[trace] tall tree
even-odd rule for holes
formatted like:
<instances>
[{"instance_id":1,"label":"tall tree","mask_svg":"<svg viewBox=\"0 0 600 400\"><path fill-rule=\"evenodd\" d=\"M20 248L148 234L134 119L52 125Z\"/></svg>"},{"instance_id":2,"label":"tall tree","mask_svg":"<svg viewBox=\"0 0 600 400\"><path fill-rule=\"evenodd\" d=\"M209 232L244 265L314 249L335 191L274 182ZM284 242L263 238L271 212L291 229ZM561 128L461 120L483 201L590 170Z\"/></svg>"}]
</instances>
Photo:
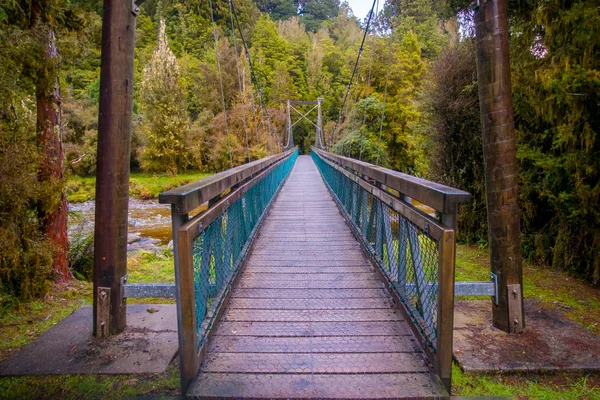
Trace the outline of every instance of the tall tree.
<instances>
[{"instance_id":1,"label":"tall tree","mask_svg":"<svg viewBox=\"0 0 600 400\"><path fill-rule=\"evenodd\" d=\"M145 122L142 126L142 131L147 142L142 154L142 167L148 171L165 171L175 175L188 164L188 155L186 145L186 138L189 128L184 92L180 79L179 65L175 56L169 48L166 36L164 20L161 20L159 26L158 45L149 64L145 69L141 87Z\"/></svg>"},{"instance_id":2,"label":"tall tree","mask_svg":"<svg viewBox=\"0 0 600 400\"><path fill-rule=\"evenodd\" d=\"M340 4L339 0L297 0L299 11L301 18L301 22L304 23L308 31L316 32L326 20L335 18L338 14Z\"/></svg>"},{"instance_id":3,"label":"tall tree","mask_svg":"<svg viewBox=\"0 0 600 400\"><path fill-rule=\"evenodd\" d=\"M45 34L45 52L35 84L36 88L37 120L38 143L42 157L39 176L40 181L54 181L60 189L57 194L57 198L53 198L49 204L41 204L39 211L45 233L55 248L53 255L53 268L55 276L59 281L73 278L67 264L67 251L68 247L67 224L68 207L64 186L65 179L63 162L64 158L63 145L62 102L60 91L59 66L60 59L56 46L55 30L49 26ZM33 13L33 25L37 26L42 13L40 4L36 4L32 9Z\"/></svg>"}]
</instances>

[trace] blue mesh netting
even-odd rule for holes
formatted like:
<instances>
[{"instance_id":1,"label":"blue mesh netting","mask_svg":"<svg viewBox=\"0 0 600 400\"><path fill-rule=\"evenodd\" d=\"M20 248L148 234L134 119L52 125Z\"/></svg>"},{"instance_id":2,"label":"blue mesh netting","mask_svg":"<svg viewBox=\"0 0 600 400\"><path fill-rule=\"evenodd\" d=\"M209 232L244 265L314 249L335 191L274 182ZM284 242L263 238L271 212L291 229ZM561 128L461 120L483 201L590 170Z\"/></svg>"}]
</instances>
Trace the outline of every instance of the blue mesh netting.
<instances>
[{"instance_id":1,"label":"blue mesh netting","mask_svg":"<svg viewBox=\"0 0 600 400\"><path fill-rule=\"evenodd\" d=\"M213 303L222 301L224 291L231 282L248 249L257 228L275 194L291 170L296 160L298 152L297 149L294 153L253 186L240 198L229 206L221 215L202 230L194 240L193 249L194 279L197 320L198 341L201 345L205 339L208 327L211 323L218 305Z\"/></svg>"},{"instance_id":2,"label":"blue mesh netting","mask_svg":"<svg viewBox=\"0 0 600 400\"><path fill-rule=\"evenodd\" d=\"M312 157L326 183L334 194L341 209L352 223L355 230L382 271L392 283L403 301L410 316L434 352L437 334L437 288L439 251L437 242L416 225L326 162L316 153L312 152Z\"/></svg>"}]
</instances>

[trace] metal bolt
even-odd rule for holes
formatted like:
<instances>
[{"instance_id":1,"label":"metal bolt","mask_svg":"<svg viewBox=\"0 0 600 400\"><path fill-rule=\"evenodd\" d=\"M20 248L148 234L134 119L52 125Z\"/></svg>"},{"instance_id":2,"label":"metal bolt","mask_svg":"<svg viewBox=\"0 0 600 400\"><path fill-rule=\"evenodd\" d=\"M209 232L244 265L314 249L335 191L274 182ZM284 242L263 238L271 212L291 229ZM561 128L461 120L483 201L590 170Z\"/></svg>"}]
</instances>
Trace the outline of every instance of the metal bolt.
<instances>
[{"instance_id":1,"label":"metal bolt","mask_svg":"<svg viewBox=\"0 0 600 400\"><path fill-rule=\"evenodd\" d=\"M100 294L101 298L104 299L106 298L106 293L105 291L101 291Z\"/></svg>"},{"instance_id":2,"label":"metal bolt","mask_svg":"<svg viewBox=\"0 0 600 400\"><path fill-rule=\"evenodd\" d=\"M514 325L518 325L519 323L518 319L516 319L513 321Z\"/></svg>"}]
</instances>

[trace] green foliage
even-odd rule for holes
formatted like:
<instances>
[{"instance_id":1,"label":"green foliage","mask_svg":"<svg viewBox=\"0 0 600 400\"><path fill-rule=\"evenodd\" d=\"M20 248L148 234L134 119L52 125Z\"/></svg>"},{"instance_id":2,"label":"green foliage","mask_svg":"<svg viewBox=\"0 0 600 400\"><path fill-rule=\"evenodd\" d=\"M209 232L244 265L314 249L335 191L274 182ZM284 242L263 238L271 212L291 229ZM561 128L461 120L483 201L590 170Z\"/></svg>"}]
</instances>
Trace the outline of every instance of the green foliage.
<instances>
[{"instance_id":1,"label":"green foliage","mask_svg":"<svg viewBox=\"0 0 600 400\"><path fill-rule=\"evenodd\" d=\"M516 123L518 138L518 157L520 165L520 200L522 208L524 250L530 259L549 264L556 270L565 270L595 283L600 282L600 169L600 122L598 111L600 100L600 60L594 56L600 44L600 10L597 2L578 1L570 2L550 1L523 8L523 17L515 20L513 29L523 33L513 36L511 42Z\"/></svg>"},{"instance_id":2,"label":"green foliage","mask_svg":"<svg viewBox=\"0 0 600 400\"><path fill-rule=\"evenodd\" d=\"M597 2L563 1L511 3L511 52L513 95L519 167L519 190L522 224L523 254L531 261L569 272L595 284L600 281L600 124L598 113L600 82L600 61L593 55L600 44L600 16ZM474 195L473 203L461 213L462 230L470 240L482 239L485 229L484 220L483 165L479 148L476 97L474 93L474 66L465 61L465 56L472 61L474 50L466 51L469 45L462 44L443 53L433 66L426 94L426 107L436 129L431 138L434 154L433 175L446 182L466 189ZM448 6L459 8L465 5L453 0Z\"/></svg>"},{"instance_id":3,"label":"green foliage","mask_svg":"<svg viewBox=\"0 0 600 400\"><path fill-rule=\"evenodd\" d=\"M35 132L35 118L29 104L24 103L3 104L0 112L3 116L0 121L0 290L18 298L27 298L40 296L46 292L51 273L53 248L41 232L41 223L38 219L37 203L51 197L51 192L57 189L49 183L42 184L37 180L39 157L32 132Z\"/></svg>"},{"instance_id":4,"label":"green foliage","mask_svg":"<svg viewBox=\"0 0 600 400\"><path fill-rule=\"evenodd\" d=\"M468 40L442 50L438 59L433 62L426 78L425 88L422 98L422 106L429 119L426 123L434 128L424 130L431 151L430 164L430 179L467 191L472 194L472 200L469 204L461 206L458 218L459 240L474 242L487 239L487 217L486 213L482 142L479 115L479 106L475 49L475 42Z\"/></svg>"},{"instance_id":5,"label":"green foliage","mask_svg":"<svg viewBox=\"0 0 600 400\"><path fill-rule=\"evenodd\" d=\"M362 160L373 164L377 164L377 160L379 157L379 165L383 166L387 166L389 162L387 152L386 143L382 144L381 149L379 149L377 135L370 133L365 133L358 130L353 130L345 134L338 140L332 148L332 152L346 156Z\"/></svg>"},{"instance_id":6,"label":"green foliage","mask_svg":"<svg viewBox=\"0 0 600 400\"><path fill-rule=\"evenodd\" d=\"M186 111L184 94L180 79L179 67L176 58L169 48L166 36L164 21L160 21L158 46L153 55L149 65L145 69L141 87L142 92L143 108L145 112L145 120L141 127L146 144L142 151L141 164L144 170L150 172L167 172L174 175L188 165L186 138L188 131L188 120Z\"/></svg>"},{"instance_id":7,"label":"green foliage","mask_svg":"<svg viewBox=\"0 0 600 400\"><path fill-rule=\"evenodd\" d=\"M176 176L168 175L133 173L130 176L129 192L132 197L146 200L151 199L157 199L160 193L204 178L210 176L210 174L192 170L188 170ZM67 193L69 202L82 202L94 199L96 178L92 177L71 176L67 182Z\"/></svg>"},{"instance_id":8,"label":"green foliage","mask_svg":"<svg viewBox=\"0 0 600 400\"><path fill-rule=\"evenodd\" d=\"M88 232L80 228L78 231L70 232L69 237L69 249L67 255L67 262L75 277L81 280L91 281L93 277L94 255L93 249L94 241L94 231ZM70 218L74 218L72 214Z\"/></svg>"}]
</instances>

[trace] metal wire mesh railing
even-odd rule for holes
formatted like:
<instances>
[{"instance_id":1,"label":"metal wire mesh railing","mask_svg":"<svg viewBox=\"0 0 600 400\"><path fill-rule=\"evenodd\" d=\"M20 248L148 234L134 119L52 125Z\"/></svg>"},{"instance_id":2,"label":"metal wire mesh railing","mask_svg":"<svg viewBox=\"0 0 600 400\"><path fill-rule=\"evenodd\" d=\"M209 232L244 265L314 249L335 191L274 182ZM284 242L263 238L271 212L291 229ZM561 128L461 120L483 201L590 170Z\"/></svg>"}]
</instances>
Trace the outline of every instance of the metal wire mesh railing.
<instances>
[{"instance_id":1,"label":"metal wire mesh railing","mask_svg":"<svg viewBox=\"0 0 600 400\"><path fill-rule=\"evenodd\" d=\"M174 246L181 382L183 393L197 374L203 358L208 336L227 296L230 288L270 205L296 161L298 150L294 148L287 151L242 165L201 180L161 194L161 202L171 203ZM209 205L206 210L190 219L190 212L204 204Z\"/></svg>"},{"instance_id":2,"label":"metal wire mesh railing","mask_svg":"<svg viewBox=\"0 0 600 400\"><path fill-rule=\"evenodd\" d=\"M201 229L200 233L193 239L193 262L198 345L202 344L206 338L208 329L215 315L211 310L216 310L223 299L222 293L231 282L234 275L245 256L252 238L269 204L293 166L297 157L297 149L291 156L276 167L228 207L225 211L209 224Z\"/></svg>"},{"instance_id":3,"label":"metal wire mesh railing","mask_svg":"<svg viewBox=\"0 0 600 400\"><path fill-rule=\"evenodd\" d=\"M437 326L438 271L440 254L437 242L428 232L394 209L319 156L316 152L312 152L312 157L324 180L330 188L341 208L353 225L356 232L373 260L377 262L381 270L393 285L402 300L409 315L425 339L432 352L436 352Z\"/></svg>"}]
</instances>

